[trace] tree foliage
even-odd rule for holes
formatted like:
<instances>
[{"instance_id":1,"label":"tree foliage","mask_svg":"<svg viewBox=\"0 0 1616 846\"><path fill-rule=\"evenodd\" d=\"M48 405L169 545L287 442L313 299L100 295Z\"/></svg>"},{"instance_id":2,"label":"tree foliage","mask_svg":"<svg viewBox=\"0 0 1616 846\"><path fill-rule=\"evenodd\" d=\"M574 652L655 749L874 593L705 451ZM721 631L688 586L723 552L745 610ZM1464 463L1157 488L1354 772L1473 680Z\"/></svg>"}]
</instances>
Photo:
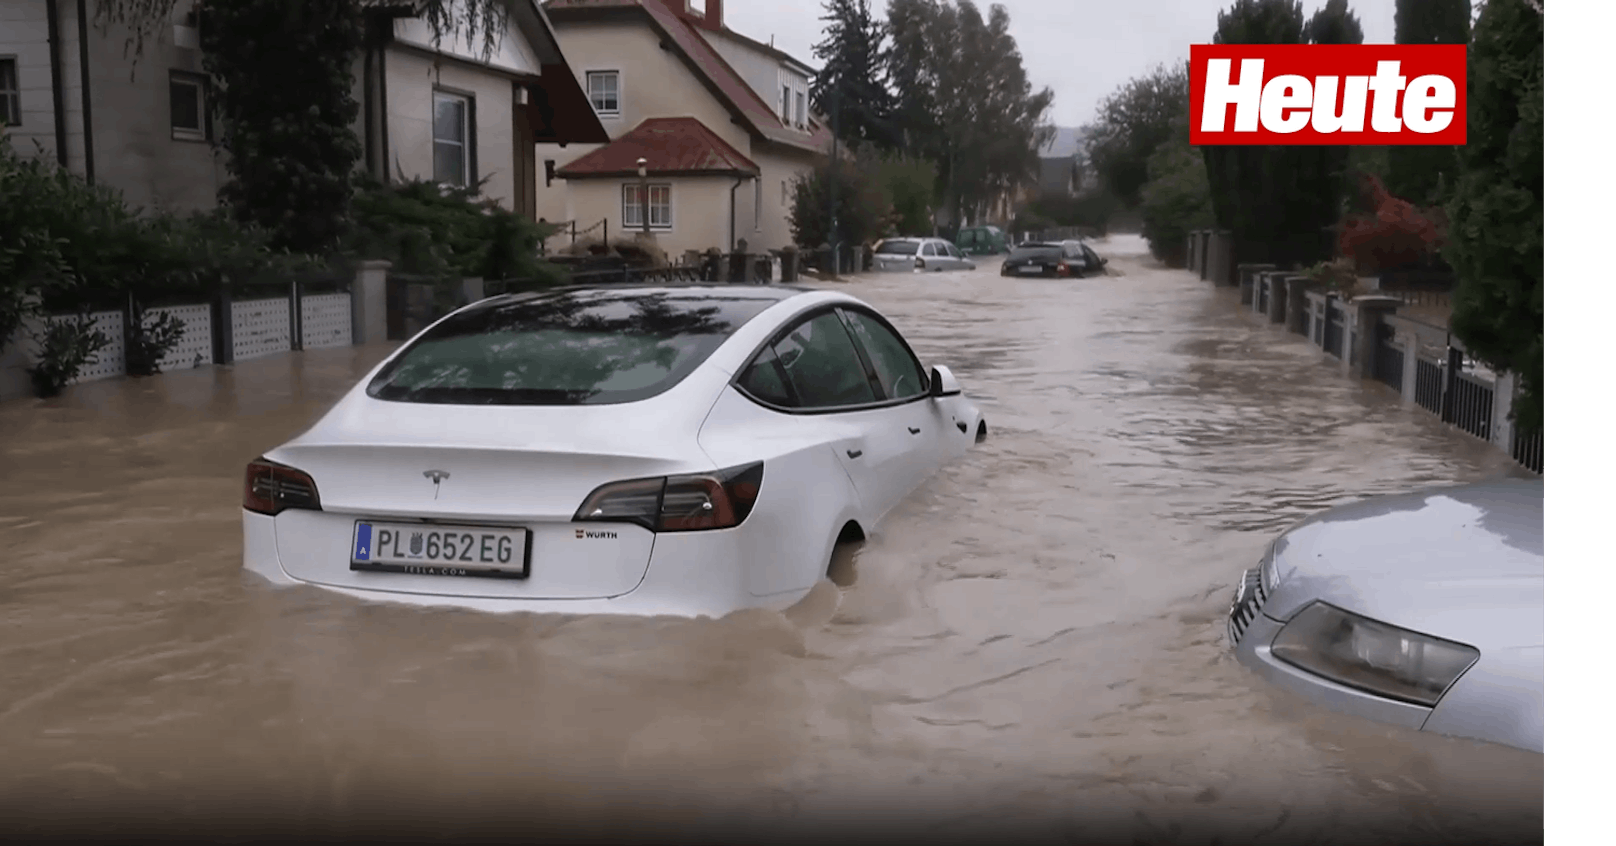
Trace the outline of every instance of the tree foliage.
<instances>
[{"instance_id":1,"label":"tree foliage","mask_svg":"<svg viewBox=\"0 0 1616 846\"><path fill-rule=\"evenodd\" d=\"M1189 98L1188 64L1176 64L1172 66L1160 65L1144 76L1133 79L1121 86L1101 103L1098 116L1087 137L1086 152L1092 167L1109 190L1128 205L1137 206L1141 199L1141 192L1149 178L1149 163L1156 150L1172 137L1176 126L1187 113Z\"/></svg>"},{"instance_id":2,"label":"tree foliage","mask_svg":"<svg viewBox=\"0 0 1616 846\"><path fill-rule=\"evenodd\" d=\"M1522 0L1494 0L1485 4L1476 23L1469 52L1467 144L1460 149L1458 177L1446 209L1451 226L1444 255L1458 275L1451 321L1452 330L1476 358L1521 377L1522 395L1516 406L1517 422L1524 427L1541 426L1544 388L1543 279L1544 26L1542 14Z\"/></svg>"},{"instance_id":3,"label":"tree foliage","mask_svg":"<svg viewBox=\"0 0 1616 846\"><path fill-rule=\"evenodd\" d=\"M839 110L838 129L843 142L871 144L887 150L902 145L894 118L896 103L885 82L881 56L886 25L872 13L869 0L826 0L821 20L826 23L825 38L813 47L814 56L823 62L810 87L810 98L815 109L825 115Z\"/></svg>"},{"instance_id":4,"label":"tree foliage","mask_svg":"<svg viewBox=\"0 0 1616 846\"><path fill-rule=\"evenodd\" d=\"M1141 191L1142 232L1153 256L1172 267L1183 267L1186 262L1186 240L1189 232L1211 226L1213 222L1211 194L1204 158L1189 144L1187 114L1175 124L1169 138L1156 148L1147 162L1148 180Z\"/></svg>"},{"instance_id":5,"label":"tree foliage","mask_svg":"<svg viewBox=\"0 0 1616 846\"><path fill-rule=\"evenodd\" d=\"M1283 266L1310 265L1329 256L1332 245L1328 229L1340 218L1345 194L1344 172L1351 153L1326 146L1203 146L1214 212L1218 227L1232 231L1237 255L1244 261L1267 261ZM1310 19L1305 18L1299 0L1239 0L1219 15L1214 44L1362 43L1362 30L1343 0L1331 0Z\"/></svg>"},{"instance_id":6,"label":"tree foliage","mask_svg":"<svg viewBox=\"0 0 1616 846\"><path fill-rule=\"evenodd\" d=\"M354 92L353 64L363 44L364 27L359 0L292 2L285 0L207 0L202 38L205 67L220 84L213 99L222 130L220 145L226 152L231 177L221 190L220 200L241 220L275 231L281 246L303 252L321 252L337 244L349 215L354 172L364 150L352 127L360 111Z\"/></svg>"},{"instance_id":7,"label":"tree foliage","mask_svg":"<svg viewBox=\"0 0 1616 846\"><path fill-rule=\"evenodd\" d=\"M1388 164L1387 187L1393 193L1421 206L1437 204L1444 200L1443 193L1450 188L1458 163L1459 148L1438 146L1397 146L1387 150ZM1398 0L1395 13L1395 41L1399 44L1423 45L1444 44L1467 44L1470 34L1471 0Z\"/></svg>"},{"instance_id":8,"label":"tree foliage","mask_svg":"<svg viewBox=\"0 0 1616 846\"><path fill-rule=\"evenodd\" d=\"M841 243L862 244L889 234L891 230L891 202L868 160L825 163L798 176L794 182L793 201L788 216L795 244L811 249L832 242L831 195L834 185L835 225Z\"/></svg>"},{"instance_id":9,"label":"tree foliage","mask_svg":"<svg viewBox=\"0 0 1616 846\"><path fill-rule=\"evenodd\" d=\"M827 37L815 50L825 64L814 84L816 107L829 112L839 107L841 139L853 145L868 145L930 163L935 174L933 191L940 207L977 216L996 198L1037 177L1038 151L1054 131L1043 122L1054 96L1046 89L1034 92L1010 29L1009 13L999 4L989 7L986 17L971 0L890 0L885 21L874 20L867 0L826 0Z\"/></svg>"}]
</instances>

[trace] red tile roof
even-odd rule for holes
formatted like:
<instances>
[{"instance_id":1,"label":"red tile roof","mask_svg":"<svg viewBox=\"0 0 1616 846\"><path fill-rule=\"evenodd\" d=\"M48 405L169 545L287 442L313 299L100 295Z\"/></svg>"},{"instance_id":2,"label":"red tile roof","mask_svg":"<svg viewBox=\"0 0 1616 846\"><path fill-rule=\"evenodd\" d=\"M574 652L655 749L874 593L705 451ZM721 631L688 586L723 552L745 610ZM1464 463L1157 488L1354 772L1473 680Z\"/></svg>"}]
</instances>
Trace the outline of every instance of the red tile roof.
<instances>
[{"instance_id":1,"label":"red tile roof","mask_svg":"<svg viewBox=\"0 0 1616 846\"><path fill-rule=\"evenodd\" d=\"M811 133L786 127L778 115L700 33L691 21L675 12L659 0L549 0L544 7L551 20L557 22L579 19L590 10L625 9L639 8L647 14L655 28L668 40L707 86L752 133L775 143L816 152L828 152L832 136L826 127L815 124Z\"/></svg>"},{"instance_id":2,"label":"red tile roof","mask_svg":"<svg viewBox=\"0 0 1616 846\"><path fill-rule=\"evenodd\" d=\"M710 130L694 117L650 118L607 145L589 153L558 169L556 176L566 179L637 176L638 158L646 158L647 176L734 175L757 176L760 171L758 165Z\"/></svg>"}]
</instances>

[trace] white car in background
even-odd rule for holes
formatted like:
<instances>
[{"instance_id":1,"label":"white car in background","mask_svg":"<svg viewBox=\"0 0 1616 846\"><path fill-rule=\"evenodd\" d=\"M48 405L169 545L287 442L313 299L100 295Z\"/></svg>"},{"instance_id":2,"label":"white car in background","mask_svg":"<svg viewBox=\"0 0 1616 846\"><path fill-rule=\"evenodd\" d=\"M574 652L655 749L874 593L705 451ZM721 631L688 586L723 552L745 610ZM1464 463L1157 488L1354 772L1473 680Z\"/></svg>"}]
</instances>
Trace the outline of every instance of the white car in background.
<instances>
[{"instance_id":1,"label":"white car in background","mask_svg":"<svg viewBox=\"0 0 1616 846\"><path fill-rule=\"evenodd\" d=\"M975 263L955 246L944 239L931 237L902 237L885 239L877 244L873 252L873 269L877 271L920 272L939 272L947 270L975 269Z\"/></svg>"},{"instance_id":2,"label":"white car in background","mask_svg":"<svg viewBox=\"0 0 1616 846\"><path fill-rule=\"evenodd\" d=\"M361 597L496 610L717 616L750 606L788 607L825 575L836 543L861 538L920 483L986 436L985 421L946 367L925 368L893 326L866 303L840 293L771 286L610 286L495 297L463 308L427 328L374 369L307 432L269 451L247 466L243 517L245 569L280 585L309 584Z\"/></svg>"}]
</instances>

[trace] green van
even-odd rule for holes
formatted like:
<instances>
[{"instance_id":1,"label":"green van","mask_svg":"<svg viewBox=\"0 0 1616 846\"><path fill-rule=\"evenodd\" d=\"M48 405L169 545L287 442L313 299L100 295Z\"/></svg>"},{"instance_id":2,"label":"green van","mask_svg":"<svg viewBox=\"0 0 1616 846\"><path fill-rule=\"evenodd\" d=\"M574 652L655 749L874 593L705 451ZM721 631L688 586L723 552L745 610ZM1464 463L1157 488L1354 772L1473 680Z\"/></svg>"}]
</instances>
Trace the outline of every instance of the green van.
<instances>
[{"instance_id":1,"label":"green van","mask_svg":"<svg viewBox=\"0 0 1616 846\"><path fill-rule=\"evenodd\" d=\"M956 236L955 244L965 255L995 255L1008 252L1009 248L1005 234L1000 228L991 225L961 228Z\"/></svg>"}]
</instances>

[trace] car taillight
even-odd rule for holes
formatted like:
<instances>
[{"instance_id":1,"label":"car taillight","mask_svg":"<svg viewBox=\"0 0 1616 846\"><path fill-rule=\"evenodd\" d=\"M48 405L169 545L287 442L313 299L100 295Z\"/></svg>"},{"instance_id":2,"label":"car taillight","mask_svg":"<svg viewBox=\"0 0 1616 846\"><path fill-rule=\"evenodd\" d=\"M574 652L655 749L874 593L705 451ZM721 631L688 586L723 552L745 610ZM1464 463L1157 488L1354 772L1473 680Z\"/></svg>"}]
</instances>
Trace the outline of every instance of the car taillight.
<instances>
[{"instance_id":1,"label":"car taillight","mask_svg":"<svg viewBox=\"0 0 1616 846\"><path fill-rule=\"evenodd\" d=\"M243 506L246 510L272 516L289 509L320 510L321 506L316 485L312 477L304 472L260 457L249 463L246 472Z\"/></svg>"},{"instance_id":2,"label":"car taillight","mask_svg":"<svg viewBox=\"0 0 1616 846\"><path fill-rule=\"evenodd\" d=\"M656 532L678 532L732 528L741 524L750 513L760 492L764 467L762 461L713 472L615 482L602 485L590 494L574 515L574 521L634 523Z\"/></svg>"}]
</instances>

